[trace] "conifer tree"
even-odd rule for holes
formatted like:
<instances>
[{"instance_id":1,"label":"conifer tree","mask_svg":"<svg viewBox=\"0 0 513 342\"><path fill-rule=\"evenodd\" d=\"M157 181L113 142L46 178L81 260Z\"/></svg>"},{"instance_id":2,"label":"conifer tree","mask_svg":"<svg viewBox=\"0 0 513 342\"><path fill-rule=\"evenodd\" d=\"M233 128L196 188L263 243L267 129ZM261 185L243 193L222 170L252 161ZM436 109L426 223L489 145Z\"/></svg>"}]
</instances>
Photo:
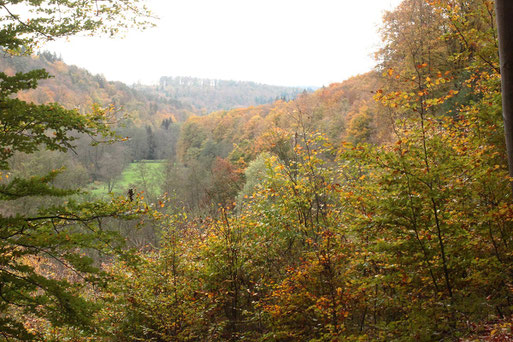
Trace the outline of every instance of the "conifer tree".
<instances>
[{"instance_id":1,"label":"conifer tree","mask_svg":"<svg viewBox=\"0 0 513 342\"><path fill-rule=\"evenodd\" d=\"M7 340L29 340L37 337L37 332L31 332L27 324L29 317L44 319L54 325L78 326L84 331L94 330L89 324L94 305L79 294L85 284L98 284L102 281L101 273L83 253L86 248L113 248L115 240L113 234L102 230L102 218L109 217L130 218L144 210L135 202L126 201L122 199L96 202L79 202L68 199L57 206L40 208L33 213L21 212L13 214L0 213L0 338ZM34 176L27 179L9 176L9 158L18 152L30 154L42 149L64 151L71 149L77 133L111 139L115 137L110 128L109 110L93 107L91 113L83 115L76 110L69 110L55 103L37 105L19 100L16 96L19 92L37 87L39 81L52 77L44 70L33 70L9 75L0 71L0 199L7 209L14 200L36 196L44 198L61 198L76 194L78 190L56 188L51 184L60 171L55 170L44 176ZM33 49L50 40L80 33L92 34L102 32L113 36L121 29L132 27L145 27L149 25L149 11L137 0L125 0L112 2L52 0L31 1L27 0L0 0L0 48L5 55L31 54ZM62 272L66 271L80 281L72 281L59 274L55 274L55 270ZM43 262L46 269L40 267Z\"/></svg>"}]
</instances>

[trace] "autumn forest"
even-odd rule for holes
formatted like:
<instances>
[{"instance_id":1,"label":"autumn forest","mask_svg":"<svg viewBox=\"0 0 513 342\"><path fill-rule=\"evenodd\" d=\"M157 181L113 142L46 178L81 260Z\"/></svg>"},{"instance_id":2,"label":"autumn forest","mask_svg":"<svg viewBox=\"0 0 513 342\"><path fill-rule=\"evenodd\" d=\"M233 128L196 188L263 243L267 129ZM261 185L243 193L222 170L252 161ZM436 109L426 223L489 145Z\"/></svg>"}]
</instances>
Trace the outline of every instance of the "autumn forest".
<instances>
[{"instance_id":1,"label":"autumn forest","mask_svg":"<svg viewBox=\"0 0 513 342\"><path fill-rule=\"evenodd\" d=\"M483 341L513 341L513 207L502 112L501 76L495 7L493 0L405 0L384 15L379 33L384 44L375 51L376 66L367 72L318 89L272 86L249 82L163 75L157 85L127 85L67 64L57 54L43 50L45 41L81 33L115 35L129 28L144 29L154 24L141 0L111 2L48 0L1 1L0 57L0 341ZM20 3L34 12L31 21L22 21L12 12Z\"/></svg>"}]
</instances>

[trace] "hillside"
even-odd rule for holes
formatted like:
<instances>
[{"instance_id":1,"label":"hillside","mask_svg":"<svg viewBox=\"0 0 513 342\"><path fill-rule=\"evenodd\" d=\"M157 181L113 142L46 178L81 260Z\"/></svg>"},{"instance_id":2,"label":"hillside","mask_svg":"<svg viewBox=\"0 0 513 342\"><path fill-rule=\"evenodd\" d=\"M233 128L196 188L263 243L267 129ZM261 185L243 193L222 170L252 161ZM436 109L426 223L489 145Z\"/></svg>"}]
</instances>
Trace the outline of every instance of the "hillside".
<instances>
[{"instance_id":1,"label":"hillside","mask_svg":"<svg viewBox=\"0 0 513 342\"><path fill-rule=\"evenodd\" d=\"M276 140L295 133L303 133L324 132L333 143L339 143L344 140L355 142L380 142L387 138L389 132L387 124L379 114L378 108L373 98L374 91L379 88L380 76L375 71L353 77L341 83L335 83L311 93L306 93L291 101L277 101L272 104L214 112L206 116L189 118L182 126L178 145L177 158L185 163L206 154L205 149L209 150L210 155L225 158L229 156L232 162L238 162L241 158L245 162L250 162L261 152L267 150L277 144ZM212 146L217 147L213 151Z\"/></svg>"},{"instance_id":2,"label":"hillside","mask_svg":"<svg viewBox=\"0 0 513 342\"><path fill-rule=\"evenodd\" d=\"M158 86L131 88L67 65L51 54L3 60L0 88L0 309L0 336L9 341L194 341L313 342L356 341L401 342L460 341L513 341L513 205L502 106L511 94L503 93L493 0L403 0L395 9L385 13L380 33L384 44L375 54L377 65L366 73L289 99L286 90L252 83L163 77ZM58 101L85 111L93 102L120 106L133 115L132 125L114 128L124 138L96 143L95 136L111 137L109 117L101 110L83 114L52 105L38 105L24 101ZM35 90L19 94L18 90L34 87L34 79L47 77L43 72L6 76L36 66L45 67L56 76ZM13 38L22 37L29 24L23 22ZM283 93L270 103L259 104L272 97L270 90ZM23 40L10 39L10 45L23 47Z\"/></svg>"},{"instance_id":3,"label":"hillside","mask_svg":"<svg viewBox=\"0 0 513 342\"><path fill-rule=\"evenodd\" d=\"M42 103L58 102L68 108L77 108L83 112L90 110L91 106L95 103L105 106L113 105L118 109L129 115L135 125L158 123L168 118L174 121L182 121L195 112L193 107L176 100L165 100L158 97L142 93L120 82L107 81L102 75L94 75L84 69L72 65L68 65L53 54L46 52L33 56L20 56L12 57L5 55L0 59L0 70L9 75L18 72L25 72L35 69L45 69L54 77L50 79L41 81L38 88L18 94L19 99L31 102Z\"/></svg>"},{"instance_id":4,"label":"hillside","mask_svg":"<svg viewBox=\"0 0 513 342\"><path fill-rule=\"evenodd\" d=\"M155 94L169 100L177 100L190 105L204 113L241 107L246 107L271 103L279 99L287 101L292 99L304 91L312 91L310 89L276 86L255 83L251 82L196 78L192 77L161 77L158 86L154 87L146 86L135 86L135 88L149 94Z\"/></svg>"},{"instance_id":5,"label":"hillside","mask_svg":"<svg viewBox=\"0 0 513 342\"><path fill-rule=\"evenodd\" d=\"M94 75L84 69L72 65L68 65L54 54L47 52L43 52L34 56L19 56L15 57L4 55L0 60L0 70L11 75L17 72L25 72L35 69L45 69L54 77L48 80L41 81L37 89L23 92L18 98L26 101L38 103L58 102L69 108L78 108L82 111L88 111L95 102L103 106L113 105L129 116L135 126L151 125L160 126L163 121L180 122L192 115L204 115L211 111L273 102L278 98L289 99L293 98L304 89L271 86L249 82L238 82L218 80L209 80L180 77L162 77L160 85L155 87L139 85L129 86L121 82L108 81L101 75Z\"/></svg>"}]
</instances>

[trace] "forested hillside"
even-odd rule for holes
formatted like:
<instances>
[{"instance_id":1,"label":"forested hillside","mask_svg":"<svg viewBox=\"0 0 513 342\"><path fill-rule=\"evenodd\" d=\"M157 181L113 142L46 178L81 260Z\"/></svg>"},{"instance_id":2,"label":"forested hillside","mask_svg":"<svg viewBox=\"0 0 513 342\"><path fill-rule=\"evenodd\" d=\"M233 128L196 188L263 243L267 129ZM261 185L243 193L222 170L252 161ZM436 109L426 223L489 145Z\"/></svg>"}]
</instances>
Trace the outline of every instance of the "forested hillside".
<instances>
[{"instance_id":1,"label":"forested hillside","mask_svg":"<svg viewBox=\"0 0 513 342\"><path fill-rule=\"evenodd\" d=\"M69 154L67 162L59 155L48 155L39 158L47 158L55 163L51 169L66 165L73 168L73 173L80 174L75 185L86 185L93 182L89 189L103 188L109 192L117 188L117 191L126 191L128 187L138 185L139 189L148 187L130 181L121 188L122 171L132 162L142 160L175 161L176 147L181 125L188 117L205 114L205 108L223 107L228 108L259 102L273 102L275 98L291 98L301 91L297 88L277 87L257 84L249 82L237 82L217 80L205 80L190 78L177 78L175 83L172 78L162 78L168 80L165 87L157 87L136 85L130 87L120 82L110 82L100 75L93 75L86 70L65 63L53 53L43 52L32 56L5 56L0 59L0 68L8 75L40 69L45 69L51 77L40 82L37 88L18 92L17 97L21 100L38 104L58 102L67 108L76 108L84 114L96 106L107 108L111 119L111 124L124 142L90 147L87 137L82 136L76 144L75 153ZM18 166L11 171L23 172L28 167L43 172L40 168L30 164L33 157L26 161L26 156L17 154L11 164ZM212 89L202 86L206 81L213 85ZM72 183L74 177L62 176ZM175 93L169 97L170 91Z\"/></svg>"},{"instance_id":2,"label":"forested hillside","mask_svg":"<svg viewBox=\"0 0 513 342\"><path fill-rule=\"evenodd\" d=\"M373 99L373 91L378 88L380 80L377 72L370 72L364 75L357 76L341 83L337 83L318 90L312 94L305 93L293 101L277 101L271 105L267 105L216 112L200 117L192 117L181 126L176 149L176 158L171 168L172 173L178 173L188 179L178 178L168 180L167 189L169 194L176 193L177 202L173 204L178 207L186 207L198 212L209 211L214 214L218 209L219 204L226 205L231 202L244 185L244 169L262 153L271 152L284 160L288 160L293 150L293 145L301 142L301 135L317 132L322 132L331 143L337 145L344 141L356 143L371 142L380 142L389 137L390 123L379 115L375 115L377 105ZM220 163L229 169L230 174L219 174ZM226 177L239 180L236 182L226 182L215 177ZM182 187L181 183L190 185ZM226 168L221 172L229 172Z\"/></svg>"},{"instance_id":3,"label":"forested hillside","mask_svg":"<svg viewBox=\"0 0 513 342\"><path fill-rule=\"evenodd\" d=\"M69 108L78 108L83 112L89 111L93 104L98 104L105 107L111 105L128 116L133 123L138 126L152 124L160 124L163 120L170 119L174 122L184 120L196 111L192 105L187 105L178 100L165 100L155 95L145 94L134 89L120 82L110 82L100 75L93 75L87 71L76 66L67 65L54 54L49 52L43 52L33 56L5 56L0 59L0 67L7 75L13 75L17 72L26 72L36 69L45 69L52 77L41 82L38 88L26 91L19 95L20 99L31 102L42 103L58 102Z\"/></svg>"},{"instance_id":4,"label":"forested hillside","mask_svg":"<svg viewBox=\"0 0 513 342\"><path fill-rule=\"evenodd\" d=\"M126 85L121 82L107 81L103 75L94 75L76 66L68 65L53 53L45 51L31 57L25 56L6 56L0 59L0 69L9 74L43 68L49 72L52 78L41 82L38 88L23 93L19 99L40 103L59 102L70 108L78 108L82 111L88 111L94 103L103 106L112 105L128 117L135 126L151 125L158 126L164 121L180 122L192 115L202 115L215 110L249 106L253 105L271 103L278 99L291 100L305 89L273 86L248 82L201 79L189 77L162 77L158 86Z\"/></svg>"},{"instance_id":5,"label":"forested hillside","mask_svg":"<svg viewBox=\"0 0 513 342\"><path fill-rule=\"evenodd\" d=\"M0 331L5 340L150 341L513 341L513 208L501 110L501 85L494 3L490 0L404 0L396 9L385 14L380 32L384 43L376 53L377 66L371 71L311 92L261 105L251 92L244 91L245 101L256 101L254 106L215 111L203 116L185 114L183 123L162 114L160 122L139 114L140 126L115 127L120 136L113 135L108 124L109 108L83 115L58 111L71 117L61 129L50 120L30 138L15 132L16 124L2 118L6 133L0 133L4 162L0 192L3 203L0 254ZM220 108L236 103L230 95L195 105L190 104L217 86L204 80L163 78L157 89L141 88L143 107L154 102L158 111L183 103L182 110ZM89 146L89 135L111 143ZM10 105L18 88L0 99ZM47 68L63 65L60 61L48 61ZM113 85L107 82L104 88L94 86L100 94ZM43 86L23 98L33 98ZM24 142L16 148L11 139ZM68 190L74 186L86 191Z\"/></svg>"},{"instance_id":6,"label":"forested hillside","mask_svg":"<svg viewBox=\"0 0 513 342\"><path fill-rule=\"evenodd\" d=\"M303 91L311 91L311 89L274 86L251 82L210 79L205 79L190 77L168 77L162 76L157 87L152 86L136 85L136 89L140 90L146 93L155 94L165 99L176 100L191 105L200 112L207 113L218 110L252 106L271 103L278 99L289 101L294 98Z\"/></svg>"}]
</instances>

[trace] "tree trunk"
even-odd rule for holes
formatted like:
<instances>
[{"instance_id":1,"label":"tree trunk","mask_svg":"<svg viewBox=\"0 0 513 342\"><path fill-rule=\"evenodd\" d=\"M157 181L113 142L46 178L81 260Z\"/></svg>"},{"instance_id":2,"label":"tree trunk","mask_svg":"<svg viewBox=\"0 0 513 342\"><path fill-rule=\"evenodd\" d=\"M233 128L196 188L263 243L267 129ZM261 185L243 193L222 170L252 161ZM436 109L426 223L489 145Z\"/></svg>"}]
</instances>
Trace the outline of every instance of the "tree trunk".
<instances>
[{"instance_id":1,"label":"tree trunk","mask_svg":"<svg viewBox=\"0 0 513 342\"><path fill-rule=\"evenodd\" d=\"M502 104L506 143L508 158L509 175L513 178L513 27L512 23L513 17L513 0L496 0L496 14L498 29L500 65L502 84ZM512 189L513 193L513 182L510 182Z\"/></svg>"}]
</instances>

